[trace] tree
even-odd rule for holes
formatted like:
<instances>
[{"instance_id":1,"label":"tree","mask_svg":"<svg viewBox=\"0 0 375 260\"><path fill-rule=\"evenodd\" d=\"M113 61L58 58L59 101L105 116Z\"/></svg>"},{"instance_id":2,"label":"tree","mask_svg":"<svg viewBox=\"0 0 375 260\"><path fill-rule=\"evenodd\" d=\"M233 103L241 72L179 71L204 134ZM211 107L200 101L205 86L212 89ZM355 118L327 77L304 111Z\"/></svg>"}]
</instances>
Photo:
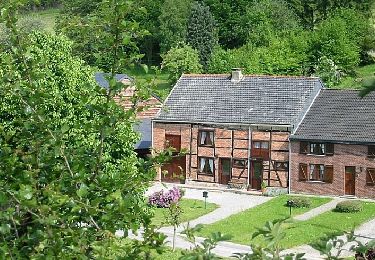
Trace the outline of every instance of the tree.
<instances>
[{"instance_id":1,"label":"tree","mask_svg":"<svg viewBox=\"0 0 375 260\"><path fill-rule=\"evenodd\" d=\"M81 60L72 55L72 43L62 36L39 33L23 34L18 31L16 24L17 9L22 6L19 1L11 1L1 2L1 20L6 23L10 31L10 46L1 46L0 61L0 97L2 101L0 105L0 229L1 238L0 259L46 258L67 259L76 258L92 258L113 240L115 231L122 228L126 235L128 230L137 230L143 223L148 234L150 218L143 196L147 183L155 177L152 162L145 162L137 158L133 148L137 135L132 128L135 108L125 112L112 98L125 87L115 81L114 75L122 61L127 59L120 50L120 43L124 40L131 24L122 22L128 8L128 3L113 1L103 2L102 11L102 21L111 33L106 39L110 46L110 64L109 89L103 89L97 86L93 79L93 70ZM163 243L163 236L149 235L147 241L137 244L138 248L157 247ZM143 253L129 246L128 250L112 246L110 250L114 253L118 250L126 253L128 258L133 259L139 254ZM138 92L143 93L141 86L137 86Z\"/></svg>"},{"instance_id":2,"label":"tree","mask_svg":"<svg viewBox=\"0 0 375 260\"><path fill-rule=\"evenodd\" d=\"M216 29L216 24L215 20L210 11L209 7L202 4L198 2L194 2L191 9L191 13L189 19L187 33L187 43L194 49L198 50L200 58L200 61L204 68L206 68L212 52L214 47L217 45L218 39Z\"/></svg>"},{"instance_id":3,"label":"tree","mask_svg":"<svg viewBox=\"0 0 375 260\"><path fill-rule=\"evenodd\" d=\"M261 0L254 3L246 8L246 13L244 16L244 24L248 30L248 41L257 46L267 46L272 39L277 35L279 37L287 38L289 34L301 29L299 23L298 17L294 13L288 6L287 3L281 0Z\"/></svg>"},{"instance_id":4,"label":"tree","mask_svg":"<svg viewBox=\"0 0 375 260\"><path fill-rule=\"evenodd\" d=\"M345 73L351 73L360 61L360 49L356 41L351 38L350 32L346 26L345 20L336 16L332 16L319 24L313 34L312 39L311 52L313 59L312 64L317 64L319 59L324 56L333 62L338 68L340 70Z\"/></svg>"},{"instance_id":5,"label":"tree","mask_svg":"<svg viewBox=\"0 0 375 260\"><path fill-rule=\"evenodd\" d=\"M162 56L163 60L162 65L162 69L168 72L170 81L174 84L183 73L201 73L202 69L202 65L200 63L198 51L194 50L191 46L184 44L179 47L175 47L170 50L164 55Z\"/></svg>"},{"instance_id":6,"label":"tree","mask_svg":"<svg viewBox=\"0 0 375 260\"><path fill-rule=\"evenodd\" d=\"M161 12L159 17L160 25L159 31L160 39L160 43L161 53L165 53L172 48L177 46L177 45L186 41L187 25L190 12L191 4L191 0L165 0L161 8Z\"/></svg>"}]
</instances>

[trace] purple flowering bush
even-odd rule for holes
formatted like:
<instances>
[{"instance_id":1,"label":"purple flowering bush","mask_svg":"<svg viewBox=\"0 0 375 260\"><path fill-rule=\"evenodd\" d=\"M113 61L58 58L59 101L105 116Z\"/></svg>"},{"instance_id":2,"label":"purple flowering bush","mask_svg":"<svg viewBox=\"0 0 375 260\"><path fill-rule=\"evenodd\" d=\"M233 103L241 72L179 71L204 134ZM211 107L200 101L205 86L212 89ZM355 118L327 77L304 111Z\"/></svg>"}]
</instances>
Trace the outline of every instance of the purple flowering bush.
<instances>
[{"instance_id":1,"label":"purple flowering bush","mask_svg":"<svg viewBox=\"0 0 375 260\"><path fill-rule=\"evenodd\" d=\"M172 189L165 191L163 190L156 192L149 196L149 204L156 207L161 208L169 208L172 203L177 203L181 198L183 194L182 193L180 189L176 187L173 187Z\"/></svg>"}]
</instances>

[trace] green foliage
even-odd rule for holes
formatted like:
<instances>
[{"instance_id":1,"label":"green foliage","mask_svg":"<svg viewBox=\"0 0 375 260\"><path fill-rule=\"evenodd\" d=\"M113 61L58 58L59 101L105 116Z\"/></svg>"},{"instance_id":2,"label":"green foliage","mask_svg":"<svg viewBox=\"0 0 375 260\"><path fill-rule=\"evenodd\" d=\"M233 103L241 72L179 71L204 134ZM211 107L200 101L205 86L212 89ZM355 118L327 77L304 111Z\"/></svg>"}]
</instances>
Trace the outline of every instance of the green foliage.
<instances>
[{"instance_id":1,"label":"green foliage","mask_svg":"<svg viewBox=\"0 0 375 260\"><path fill-rule=\"evenodd\" d=\"M360 63L360 49L356 41L355 41L349 36L351 32L349 30L344 19L336 16L327 19L320 23L315 33L314 31L311 48L311 53L316 64L319 59L324 56L333 61L333 62L339 69L346 73L350 72Z\"/></svg>"},{"instance_id":2,"label":"green foliage","mask_svg":"<svg viewBox=\"0 0 375 260\"><path fill-rule=\"evenodd\" d=\"M183 232L180 233L187 235L187 240L191 242L195 247L191 250L187 250L182 252L182 257L181 255L180 260L212 260L223 259L215 255L212 251L217 245L220 241L226 241L230 239L230 236L224 235L220 232L211 233L209 237L204 240L201 244L196 244L195 234L201 230L203 226L199 224L194 227L189 227L189 223Z\"/></svg>"},{"instance_id":3,"label":"green foliage","mask_svg":"<svg viewBox=\"0 0 375 260\"><path fill-rule=\"evenodd\" d=\"M211 73L227 73L231 68L238 67L243 68L245 73L258 74L281 75L298 75L305 74L307 60L308 58L306 52L308 46L304 41L304 37L303 33L298 35L295 35L288 40L284 40L277 38L273 38L267 47L256 47L250 44L248 44L240 48L226 51L220 48L215 49L209 64L208 71Z\"/></svg>"},{"instance_id":4,"label":"green foliage","mask_svg":"<svg viewBox=\"0 0 375 260\"><path fill-rule=\"evenodd\" d=\"M288 6L286 2L275 0L263 0L259 1L255 1L255 3L247 6L246 13L244 17L244 27L249 28L248 41L257 46L267 46L269 43L275 36L286 36L290 33L300 28L298 18Z\"/></svg>"},{"instance_id":5,"label":"green foliage","mask_svg":"<svg viewBox=\"0 0 375 260\"><path fill-rule=\"evenodd\" d=\"M191 6L191 0L166 0L161 7L159 19L160 23L159 33L160 35L160 43L161 53L165 53L172 48L173 48L186 41L187 27Z\"/></svg>"},{"instance_id":6,"label":"green foliage","mask_svg":"<svg viewBox=\"0 0 375 260\"><path fill-rule=\"evenodd\" d=\"M375 77L372 77L364 79L362 83L363 87L360 93L360 96L363 97L364 97L370 93L374 91L375 91Z\"/></svg>"},{"instance_id":7,"label":"green foliage","mask_svg":"<svg viewBox=\"0 0 375 260\"><path fill-rule=\"evenodd\" d=\"M179 47L174 47L167 52L163 57L162 69L169 73L169 78L173 85L183 73L200 73L202 70L202 66L200 63L198 51L193 49L191 46L184 44Z\"/></svg>"},{"instance_id":8,"label":"green foliage","mask_svg":"<svg viewBox=\"0 0 375 260\"><path fill-rule=\"evenodd\" d=\"M57 31L67 35L74 43L73 49L75 54L83 59L90 65L94 65L105 71L109 71L111 66L111 52L115 43L119 54L117 62L120 67L126 67L131 63L140 59L144 55L139 55L137 41L149 33L140 27L138 22L130 19L136 12L145 12L144 8L138 6L136 2L111 0L109 1L103 1L97 4L92 12L86 15L77 15L73 11L64 13L58 22L57 27ZM122 28L114 28L110 27L115 23L121 24ZM112 15L113 10L119 11L120 16L116 17ZM124 59L124 57L131 57L131 59ZM116 44L113 39L117 40Z\"/></svg>"},{"instance_id":9,"label":"green foliage","mask_svg":"<svg viewBox=\"0 0 375 260\"><path fill-rule=\"evenodd\" d=\"M336 206L335 211L340 212L350 213L359 212L363 210L363 206L361 202L362 201L357 201L355 200L351 201L347 200L349 201L345 201L339 202Z\"/></svg>"},{"instance_id":10,"label":"green foliage","mask_svg":"<svg viewBox=\"0 0 375 260\"><path fill-rule=\"evenodd\" d=\"M175 244L176 238L177 228L181 223L181 214L183 213L183 209L180 207L179 202L175 202L177 203L172 203L168 209L165 215L166 223L173 226L173 235L172 246L173 252L175 249Z\"/></svg>"},{"instance_id":11,"label":"green foliage","mask_svg":"<svg viewBox=\"0 0 375 260\"><path fill-rule=\"evenodd\" d=\"M323 56L319 58L317 63L314 68L315 74L321 78L326 86L328 87L332 87L338 85L342 79L345 74L334 62L334 61L330 59L325 56Z\"/></svg>"},{"instance_id":12,"label":"green foliage","mask_svg":"<svg viewBox=\"0 0 375 260\"><path fill-rule=\"evenodd\" d=\"M212 52L214 47L217 45L218 39L216 28L216 24L215 20L210 11L209 7L202 4L198 2L194 2L191 8L191 12L188 23L187 34L187 43L194 49L198 50L200 58L200 63L206 68Z\"/></svg>"},{"instance_id":13,"label":"green foliage","mask_svg":"<svg viewBox=\"0 0 375 260\"><path fill-rule=\"evenodd\" d=\"M289 199L288 198L288 202L290 202L291 207L298 208L310 208L311 204L311 199L310 199L306 197L293 197Z\"/></svg>"},{"instance_id":14,"label":"green foliage","mask_svg":"<svg viewBox=\"0 0 375 260\"><path fill-rule=\"evenodd\" d=\"M10 33L10 48L4 45L0 57L0 97L2 101L0 105L0 230L2 241L0 258L27 258L88 259L103 251L104 247L110 246L110 250L114 255L124 253L123 249L115 245L114 231L121 229L127 234L129 230L135 231L142 225L148 226L151 215L142 196L148 184L155 176L153 160L147 162L137 158L133 148L138 136L133 130L136 107L125 112L112 98L125 87L110 76L108 90L98 87L94 82L92 69L72 54L72 44L66 37L41 33L23 34L17 30L16 8L23 6L19 1L1 2L1 19L6 23ZM121 23L125 6L117 4L101 9L103 21L109 32L106 39L110 45L108 54L112 76L121 63L128 60L120 50L121 43L128 39L123 35L134 30L132 23ZM161 245L165 237L156 234L151 228L140 247L125 251L131 259L136 258L136 254ZM136 85L138 95L134 97L135 104L140 98L147 97L144 86Z\"/></svg>"}]
</instances>

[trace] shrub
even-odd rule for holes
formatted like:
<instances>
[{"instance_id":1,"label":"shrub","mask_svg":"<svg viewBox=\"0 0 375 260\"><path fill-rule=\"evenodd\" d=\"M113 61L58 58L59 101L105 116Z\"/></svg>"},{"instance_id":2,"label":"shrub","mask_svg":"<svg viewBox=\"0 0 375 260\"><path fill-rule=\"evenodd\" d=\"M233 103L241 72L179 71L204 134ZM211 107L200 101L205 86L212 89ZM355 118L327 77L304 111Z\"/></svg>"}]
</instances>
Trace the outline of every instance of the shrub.
<instances>
[{"instance_id":1,"label":"shrub","mask_svg":"<svg viewBox=\"0 0 375 260\"><path fill-rule=\"evenodd\" d=\"M287 200L291 202L290 205L291 207L298 208L309 208L311 205L311 200L309 198L305 197L294 197ZM288 204L287 206L289 206Z\"/></svg>"},{"instance_id":2,"label":"shrub","mask_svg":"<svg viewBox=\"0 0 375 260\"><path fill-rule=\"evenodd\" d=\"M156 207L161 208L169 208L172 203L176 203L181 199L182 195L182 193L180 189L176 187L174 187L170 190L166 191L163 190L156 192L149 196L149 204Z\"/></svg>"},{"instance_id":3,"label":"shrub","mask_svg":"<svg viewBox=\"0 0 375 260\"><path fill-rule=\"evenodd\" d=\"M345 201L339 202L336 206L335 211L340 212L349 213L358 212L362 211L363 207L361 202L357 200L352 200L354 201Z\"/></svg>"}]
</instances>

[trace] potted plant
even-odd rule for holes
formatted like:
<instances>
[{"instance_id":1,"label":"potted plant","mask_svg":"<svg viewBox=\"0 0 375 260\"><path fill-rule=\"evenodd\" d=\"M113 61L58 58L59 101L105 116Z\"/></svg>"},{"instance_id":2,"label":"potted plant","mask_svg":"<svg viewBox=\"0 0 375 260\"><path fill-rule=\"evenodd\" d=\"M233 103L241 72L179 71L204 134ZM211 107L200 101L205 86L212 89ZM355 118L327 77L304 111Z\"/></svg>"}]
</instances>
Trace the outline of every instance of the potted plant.
<instances>
[{"instance_id":1,"label":"potted plant","mask_svg":"<svg viewBox=\"0 0 375 260\"><path fill-rule=\"evenodd\" d=\"M261 190L262 194L264 194L266 190L267 186L266 182L264 181L262 181L261 186Z\"/></svg>"}]
</instances>

